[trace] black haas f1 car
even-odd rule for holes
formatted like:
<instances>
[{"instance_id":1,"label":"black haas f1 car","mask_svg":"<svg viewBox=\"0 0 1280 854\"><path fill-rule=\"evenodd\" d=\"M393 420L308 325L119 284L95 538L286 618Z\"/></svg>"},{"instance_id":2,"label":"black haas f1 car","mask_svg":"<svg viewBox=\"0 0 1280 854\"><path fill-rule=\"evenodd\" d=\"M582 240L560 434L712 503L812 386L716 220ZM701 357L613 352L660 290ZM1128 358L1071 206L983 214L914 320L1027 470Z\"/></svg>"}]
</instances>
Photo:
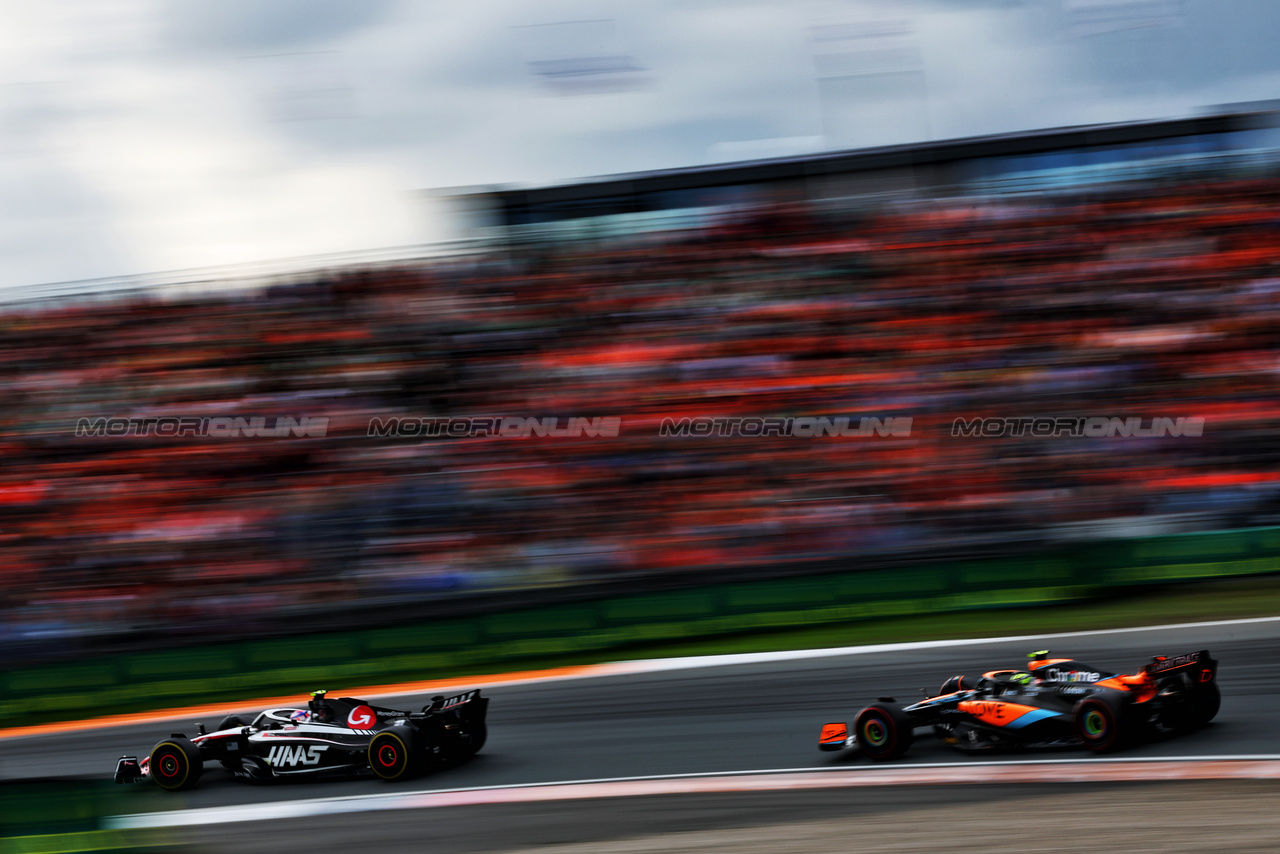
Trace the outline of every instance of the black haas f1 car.
<instances>
[{"instance_id":1,"label":"black haas f1 car","mask_svg":"<svg viewBox=\"0 0 1280 854\"><path fill-rule=\"evenodd\" d=\"M932 727L937 736L960 751L1027 748L1084 747L1098 754L1118 750L1140 737L1185 732L1204 726L1216 716L1220 705L1216 663L1207 650L1173 657L1156 657L1133 676L1110 673L1070 659L1054 659L1044 650L1029 654L1028 671L1000 670L986 673L978 680L956 675L945 681L936 695L905 707L886 697L858 712L851 735L845 723L825 723L819 738L819 749L833 751L856 747L874 761L890 760L904 755L913 742L915 728Z\"/></svg>"},{"instance_id":2,"label":"black haas f1 car","mask_svg":"<svg viewBox=\"0 0 1280 854\"><path fill-rule=\"evenodd\" d=\"M437 697L419 712L400 711L377 706L356 698L327 699L325 691L314 692L306 708L279 708L263 710L248 725L238 716L227 716L212 733L198 724L199 734L189 738L178 732L159 742L147 757L125 756L118 761L114 778L117 783L134 782L149 777L164 790L177 791L195 787L207 761L216 760L236 777L259 782L296 777L357 776L369 774L393 782L463 761L476 753L485 743L488 699L475 690L450 697Z\"/></svg>"}]
</instances>

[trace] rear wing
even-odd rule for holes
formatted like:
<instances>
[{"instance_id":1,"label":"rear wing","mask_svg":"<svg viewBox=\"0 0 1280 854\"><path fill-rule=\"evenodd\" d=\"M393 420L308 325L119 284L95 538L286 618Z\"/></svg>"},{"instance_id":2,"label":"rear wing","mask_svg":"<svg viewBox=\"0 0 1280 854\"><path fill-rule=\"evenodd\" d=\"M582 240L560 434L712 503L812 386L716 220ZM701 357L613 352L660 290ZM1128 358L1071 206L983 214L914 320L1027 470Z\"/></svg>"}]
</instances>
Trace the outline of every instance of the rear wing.
<instances>
[{"instance_id":1,"label":"rear wing","mask_svg":"<svg viewBox=\"0 0 1280 854\"><path fill-rule=\"evenodd\" d=\"M484 719L489 699L481 696L481 692L477 689L449 697L435 697L430 705L423 707L423 712L430 714L449 712L457 713L460 717L474 719Z\"/></svg>"},{"instance_id":2,"label":"rear wing","mask_svg":"<svg viewBox=\"0 0 1280 854\"><path fill-rule=\"evenodd\" d=\"M1217 661L1211 657L1207 649L1196 652L1170 657L1156 656L1151 663L1144 666L1143 671L1154 677L1163 677L1178 673L1185 673L1194 683L1208 683L1216 680Z\"/></svg>"}]
</instances>

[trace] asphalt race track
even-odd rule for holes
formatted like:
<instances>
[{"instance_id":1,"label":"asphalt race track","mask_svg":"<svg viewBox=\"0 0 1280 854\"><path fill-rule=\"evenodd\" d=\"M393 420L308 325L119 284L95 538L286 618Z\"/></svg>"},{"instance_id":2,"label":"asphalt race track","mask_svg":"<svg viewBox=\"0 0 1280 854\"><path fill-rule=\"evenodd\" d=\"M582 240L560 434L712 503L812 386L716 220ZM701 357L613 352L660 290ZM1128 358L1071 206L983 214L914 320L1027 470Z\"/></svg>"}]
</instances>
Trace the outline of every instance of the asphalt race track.
<instances>
[{"instance_id":1,"label":"asphalt race track","mask_svg":"<svg viewBox=\"0 0 1280 854\"><path fill-rule=\"evenodd\" d=\"M1189 736L1137 746L1123 753L1124 759L1276 756L1275 707L1280 682L1280 621L1260 621L1027 640L986 641L970 645L781 660L489 688L489 744L468 765L406 784L390 785L373 779L252 786L232 779L215 765L209 765L197 789L172 796L142 782L121 790L130 813L417 791L665 775L872 765L858 755L820 753L815 744L821 722L851 719L858 708L882 695L910 703L924 687L932 691L949 675L1020 666L1031 649L1046 647L1104 670L1131 672L1157 654L1173 655L1208 648L1220 664L1221 711L1212 725ZM605 829L620 836L641 826L685 831L700 827L805 819L830 811L832 803L874 803L882 810L920 804L922 791L914 787L844 791L684 797L683 811L657 797L586 803L460 808L430 821L437 828L489 810L480 830L471 823L446 850L514 850L527 838L518 833L496 848L504 817L524 827L538 826L537 816L559 815L550 837L528 836L539 845L600 838ZM168 732L195 732L193 720L122 726L100 731L37 735L0 740L0 780L47 778L109 778L120 754L145 755ZM921 732L902 765L1027 759L1028 755L971 757L954 751ZM928 789L927 802L982 801L1022 795L1028 787L968 786ZM328 825L331 841L336 828L368 825L368 814L306 824L314 831ZM381 832L392 833L412 818L387 811L374 814ZM1265 786L1273 804L1280 803L1280 786L1267 783L1198 783L1199 787ZM418 707L430 699L422 694L378 700L392 707ZM1173 784L1075 784L1072 792ZM1083 751L1058 751L1029 758L1091 758ZM600 827L605 802L611 819ZM343 695L343 686L319 686Z\"/></svg>"}]
</instances>

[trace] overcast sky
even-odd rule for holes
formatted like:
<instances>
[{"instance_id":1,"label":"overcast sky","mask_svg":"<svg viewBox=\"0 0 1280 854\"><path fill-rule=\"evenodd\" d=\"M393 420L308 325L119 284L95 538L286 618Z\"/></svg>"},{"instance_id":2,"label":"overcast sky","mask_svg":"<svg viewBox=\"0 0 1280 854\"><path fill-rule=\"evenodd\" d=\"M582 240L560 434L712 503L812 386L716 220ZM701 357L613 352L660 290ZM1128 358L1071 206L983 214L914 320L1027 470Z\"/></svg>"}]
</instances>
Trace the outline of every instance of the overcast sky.
<instances>
[{"instance_id":1,"label":"overcast sky","mask_svg":"<svg viewBox=\"0 0 1280 854\"><path fill-rule=\"evenodd\" d=\"M1280 97L1280 3L1275 0L927 0L823 2L755 0L488 0L432 2L372 0L0 0L0 288L415 244L449 236L448 224L424 198L425 189L486 184L530 184L760 156L1055 126L1188 115L1208 105Z\"/></svg>"}]
</instances>

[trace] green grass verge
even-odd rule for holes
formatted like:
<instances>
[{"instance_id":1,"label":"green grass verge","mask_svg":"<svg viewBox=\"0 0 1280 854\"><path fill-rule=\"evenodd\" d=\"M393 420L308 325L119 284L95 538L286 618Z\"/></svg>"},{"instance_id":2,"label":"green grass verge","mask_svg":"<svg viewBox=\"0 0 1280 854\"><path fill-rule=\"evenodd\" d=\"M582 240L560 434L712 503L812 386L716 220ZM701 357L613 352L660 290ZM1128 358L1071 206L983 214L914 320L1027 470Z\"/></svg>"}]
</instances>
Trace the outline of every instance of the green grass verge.
<instances>
[{"instance_id":1,"label":"green grass verge","mask_svg":"<svg viewBox=\"0 0 1280 854\"><path fill-rule=\"evenodd\" d=\"M1142 588L1101 601L919 615L711 638L629 648L627 658L674 657L805 649L919 641L1056 633L1260 617L1280 616L1280 575L1172 585L1156 588ZM617 654L600 658L615 661Z\"/></svg>"},{"instance_id":2,"label":"green grass verge","mask_svg":"<svg viewBox=\"0 0 1280 854\"><path fill-rule=\"evenodd\" d=\"M84 716L67 708L137 712L201 702L230 704L270 696L304 695L319 686L343 692L364 686L419 679L458 679L513 671L536 670L620 660L774 651L946 639L1052 633L1280 615L1280 579L1278 575L1139 588L1109 595L1106 599L1085 602L897 616L743 632L683 640L643 640L590 652L536 654L538 644L549 650L558 646L541 640L524 644L530 654L501 661L435 667L424 673L416 660L412 672L367 674L335 679L336 673L310 668L276 671L278 681L237 686L234 677L211 677L173 685L184 689L183 696L137 696L137 689L115 687L64 698L48 697L50 708L38 710L41 721L65 720ZM0 716L0 727L30 724L33 707L28 702L23 717Z\"/></svg>"}]
</instances>

